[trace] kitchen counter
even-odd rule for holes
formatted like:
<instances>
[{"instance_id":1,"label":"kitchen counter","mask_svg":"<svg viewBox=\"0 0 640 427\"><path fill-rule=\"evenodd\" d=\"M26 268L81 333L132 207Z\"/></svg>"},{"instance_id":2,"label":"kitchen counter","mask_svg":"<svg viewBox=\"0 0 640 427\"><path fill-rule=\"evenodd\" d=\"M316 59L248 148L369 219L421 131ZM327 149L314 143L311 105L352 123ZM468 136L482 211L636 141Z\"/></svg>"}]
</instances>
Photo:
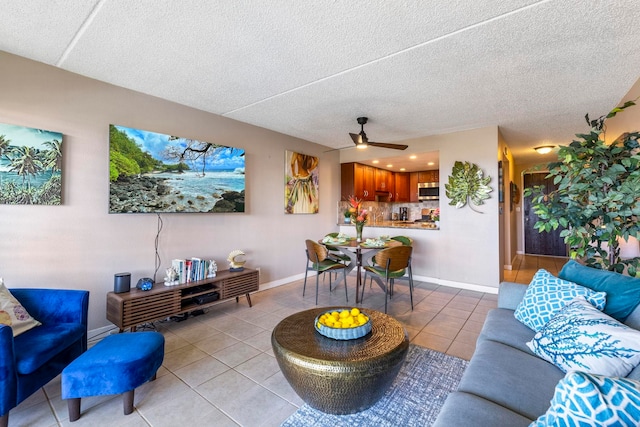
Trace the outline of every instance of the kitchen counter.
<instances>
[{"instance_id":1,"label":"kitchen counter","mask_svg":"<svg viewBox=\"0 0 640 427\"><path fill-rule=\"evenodd\" d=\"M365 224L365 228L399 228L406 229L429 230L438 230L434 222L425 222L403 221L396 221L387 220L383 221L378 221L374 223L373 222ZM350 226L354 227L354 225L350 223L340 223L336 225L343 226Z\"/></svg>"}]
</instances>

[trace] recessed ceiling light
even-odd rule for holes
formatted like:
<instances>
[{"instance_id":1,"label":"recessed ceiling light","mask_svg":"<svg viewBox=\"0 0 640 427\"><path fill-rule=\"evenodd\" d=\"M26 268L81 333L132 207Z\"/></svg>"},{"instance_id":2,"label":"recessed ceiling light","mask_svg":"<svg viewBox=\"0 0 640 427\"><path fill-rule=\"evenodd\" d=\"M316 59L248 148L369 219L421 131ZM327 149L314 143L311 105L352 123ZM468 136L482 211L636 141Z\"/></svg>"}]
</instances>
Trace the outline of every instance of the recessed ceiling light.
<instances>
[{"instance_id":1,"label":"recessed ceiling light","mask_svg":"<svg viewBox=\"0 0 640 427\"><path fill-rule=\"evenodd\" d=\"M417 155L412 155L411 154L410 159L416 159L417 157Z\"/></svg>"},{"instance_id":2,"label":"recessed ceiling light","mask_svg":"<svg viewBox=\"0 0 640 427\"><path fill-rule=\"evenodd\" d=\"M405 168L400 168L400 171L404 171L407 169Z\"/></svg>"},{"instance_id":3,"label":"recessed ceiling light","mask_svg":"<svg viewBox=\"0 0 640 427\"><path fill-rule=\"evenodd\" d=\"M385 166L390 168L394 166L391 164L388 164Z\"/></svg>"},{"instance_id":4,"label":"recessed ceiling light","mask_svg":"<svg viewBox=\"0 0 640 427\"><path fill-rule=\"evenodd\" d=\"M373 160L372 163L374 164L378 164L379 162L379 160Z\"/></svg>"},{"instance_id":5,"label":"recessed ceiling light","mask_svg":"<svg viewBox=\"0 0 640 427\"><path fill-rule=\"evenodd\" d=\"M428 166L432 166L436 163L432 162L428 162L428 164L427 162Z\"/></svg>"}]
</instances>

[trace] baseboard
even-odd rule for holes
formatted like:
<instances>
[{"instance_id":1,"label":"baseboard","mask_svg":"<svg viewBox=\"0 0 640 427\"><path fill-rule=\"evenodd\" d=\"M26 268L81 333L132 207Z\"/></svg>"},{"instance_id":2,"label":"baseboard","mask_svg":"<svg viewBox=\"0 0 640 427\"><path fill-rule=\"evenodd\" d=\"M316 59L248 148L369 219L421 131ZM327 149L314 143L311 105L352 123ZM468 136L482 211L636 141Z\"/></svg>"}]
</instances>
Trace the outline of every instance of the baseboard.
<instances>
[{"instance_id":1,"label":"baseboard","mask_svg":"<svg viewBox=\"0 0 640 427\"><path fill-rule=\"evenodd\" d=\"M419 281L432 283L444 286L487 293L492 294L498 294L498 287L494 287L482 285L453 281L435 278L425 276L413 275L414 281Z\"/></svg>"},{"instance_id":2,"label":"baseboard","mask_svg":"<svg viewBox=\"0 0 640 427\"><path fill-rule=\"evenodd\" d=\"M273 288L290 283L295 281L304 279L305 275L302 273L297 275L291 276L274 281L269 282L260 284L259 289L260 291L269 289ZM315 276L315 272L309 272L309 277Z\"/></svg>"}]
</instances>

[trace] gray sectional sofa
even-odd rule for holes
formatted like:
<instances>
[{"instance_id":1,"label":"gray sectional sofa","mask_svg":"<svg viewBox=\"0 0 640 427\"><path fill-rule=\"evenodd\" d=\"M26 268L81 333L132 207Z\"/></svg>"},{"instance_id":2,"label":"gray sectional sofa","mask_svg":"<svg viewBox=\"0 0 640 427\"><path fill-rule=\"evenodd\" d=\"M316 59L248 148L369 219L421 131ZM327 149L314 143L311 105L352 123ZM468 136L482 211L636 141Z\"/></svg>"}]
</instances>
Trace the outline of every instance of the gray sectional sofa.
<instances>
[{"instance_id":1,"label":"gray sectional sofa","mask_svg":"<svg viewBox=\"0 0 640 427\"><path fill-rule=\"evenodd\" d=\"M498 308L490 311L477 341L475 352L464 374L457 390L449 395L434 425L438 427L469 426L511 427L526 426L546 412L550 405L556 385L566 375L560 369L535 355L526 345L536 333L514 317L514 311L525 295L528 286L504 281L499 288ZM564 269L570 274L566 279L590 287L585 278L589 272L588 267L567 264ZM624 320L625 324L640 331L640 304ZM618 278L615 273L596 270L599 281ZM640 367L636 367L626 378L640 380ZM638 298L638 291L619 298ZM640 288L640 279L632 279L636 285Z\"/></svg>"}]
</instances>

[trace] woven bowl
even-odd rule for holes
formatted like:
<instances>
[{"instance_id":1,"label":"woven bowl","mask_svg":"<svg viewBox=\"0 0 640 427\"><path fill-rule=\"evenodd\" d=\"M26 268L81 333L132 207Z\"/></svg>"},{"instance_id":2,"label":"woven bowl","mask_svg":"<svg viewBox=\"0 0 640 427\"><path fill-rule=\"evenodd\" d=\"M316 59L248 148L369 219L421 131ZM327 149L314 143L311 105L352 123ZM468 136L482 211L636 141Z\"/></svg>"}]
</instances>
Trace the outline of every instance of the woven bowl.
<instances>
[{"instance_id":1,"label":"woven bowl","mask_svg":"<svg viewBox=\"0 0 640 427\"><path fill-rule=\"evenodd\" d=\"M322 325L318 326L318 321L321 316L326 313L330 313L335 310L331 310L319 314L314 321L314 327L318 333L329 338L340 340L350 340L360 338L368 334L372 330L371 321L369 317L366 313L362 312L362 314L366 315L369 320L363 325L352 328L335 328Z\"/></svg>"}]
</instances>

